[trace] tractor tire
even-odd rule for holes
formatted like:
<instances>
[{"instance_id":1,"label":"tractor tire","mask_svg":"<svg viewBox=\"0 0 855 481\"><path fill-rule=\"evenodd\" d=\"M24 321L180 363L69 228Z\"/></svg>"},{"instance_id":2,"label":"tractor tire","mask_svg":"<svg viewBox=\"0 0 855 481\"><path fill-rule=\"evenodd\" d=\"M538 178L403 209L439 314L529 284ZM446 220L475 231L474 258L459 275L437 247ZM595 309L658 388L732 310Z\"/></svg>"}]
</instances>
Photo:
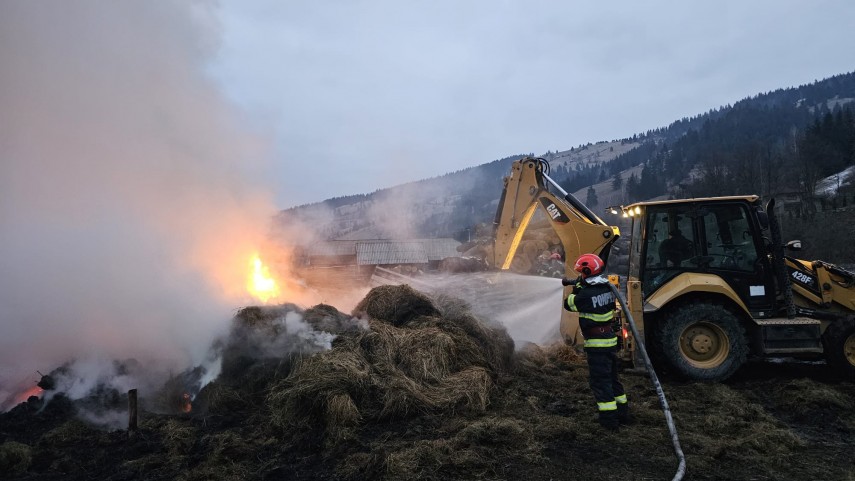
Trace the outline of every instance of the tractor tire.
<instances>
[{"instance_id":1,"label":"tractor tire","mask_svg":"<svg viewBox=\"0 0 855 481\"><path fill-rule=\"evenodd\" d=\"M744 363L747 359L749 351L744 329L737 317L723 306L710 303L681 304L657 322L656 337L656 346L658 357L666 362L673 372L680 377L704 381L721 381L733 375Z\"/></svg>"},{"instance_id":2,"label":"tractor tire","mask_svg":"<svg viewBox=\"0 0 855 481\"><path fill-rule=\"evenodd\" d=\"M855 380L855 316L848 319L832 323L823 335L823 342L826 360L829 366L837 373L847 380Z\"/></svg>"}]
</instances>

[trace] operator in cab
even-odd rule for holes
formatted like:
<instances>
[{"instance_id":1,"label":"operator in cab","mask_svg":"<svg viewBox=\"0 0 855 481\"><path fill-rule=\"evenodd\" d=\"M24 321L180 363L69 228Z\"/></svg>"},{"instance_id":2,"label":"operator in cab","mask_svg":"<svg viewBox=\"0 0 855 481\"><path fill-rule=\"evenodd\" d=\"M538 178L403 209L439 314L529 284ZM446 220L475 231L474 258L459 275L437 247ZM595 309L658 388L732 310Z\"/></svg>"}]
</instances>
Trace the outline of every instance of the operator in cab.
<instances>
[{"instance_id":1,"label":"operator in cab","mask_svg":"<svg viewBox=\"0 0 855 481\"><path fill-rule=\"evenodd\" d=\"M669 231L669 237L660 244L659 253L663 267L680 267L683 261L694 255L694 247L692 241L683 236L682 232L679 229L675 228Z\"/></svg>"},{"instance_id":2,"label":"operator in cab","mask_svg":"<svg viewBox=\"0 0 855 481\"><path fill-rule=\"evenodd\" d=\"M618 376L618 360L617 356L618 342L617 336L613 329L615 310L615 297L608 285L609 279L602 274L606 264L599 256L592 254L584 254L575 262L574 269L581 276L574 282L564 278L565 285L574 284L572 292L565 300L564 309L579 313L579 324L585 340L584 344L589 370L589 381L598 409L599 424L607 430L618 430L620 424L628 424L632 421L629 411L626 394Z\"/></svg>"}]
</instances>

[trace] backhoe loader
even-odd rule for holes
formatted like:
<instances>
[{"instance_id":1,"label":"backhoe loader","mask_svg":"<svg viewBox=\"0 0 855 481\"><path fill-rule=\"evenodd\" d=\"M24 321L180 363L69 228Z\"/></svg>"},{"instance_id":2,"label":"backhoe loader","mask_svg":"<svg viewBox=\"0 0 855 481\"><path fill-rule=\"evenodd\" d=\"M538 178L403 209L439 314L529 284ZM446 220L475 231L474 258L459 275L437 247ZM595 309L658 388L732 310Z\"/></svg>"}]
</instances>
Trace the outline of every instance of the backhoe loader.
<instances>
[{"instance_id":1,"label":"backhoe loader","mask_svg":"<svg viewBox=\"0 0 855 481\"><path fill-rule=\"evenodd\" d=\"M855 380L855 274L827 262L798 260L786 254L785 250L799 250L799 240L783 244L772 198L764 208L758 195L746 195L633 203L610 210L630 220L629 265L624 287L627 306L638 326L639 339L634 339L619 315L616 322L621 342L620 358L640 366L635 343L642 343L667 370L681 378L717 381L731 377L750 357L775 357L824 358L833 369L847 379ZM608 263L611 248L621 234L618 227L609 225L549 177L549 165L544 159L528 157L515 162L505 181L495 220L495 239L492 261L497 268L508 269L537 207L541 207L564 248L565 277L577 277L572 265L582 253L595 253ZM580 343L577 314L563 310L559 332L570 345ZM611 275L612 283L619 283L619 276Z\"/></svg>"}]
</instances>

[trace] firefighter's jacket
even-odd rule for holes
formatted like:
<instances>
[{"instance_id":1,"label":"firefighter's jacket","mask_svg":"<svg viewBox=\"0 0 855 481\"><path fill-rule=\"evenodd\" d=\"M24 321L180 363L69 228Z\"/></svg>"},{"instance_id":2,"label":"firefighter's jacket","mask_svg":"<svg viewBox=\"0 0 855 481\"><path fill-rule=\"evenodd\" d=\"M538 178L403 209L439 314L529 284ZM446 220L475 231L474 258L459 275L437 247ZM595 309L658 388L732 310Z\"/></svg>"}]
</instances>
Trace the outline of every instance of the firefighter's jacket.
<instances>
[{"instance_id":1,"label":"firefighter's jacket","mask_svg":"<svg viewBox=\"0 0 855 481\"><path fill-rule=\"evenodd\" d=\"M580 280L574 287L572 293L565 299L564 308L570 311L579 312L579 323L585 340L584 345L586 349L590 348L616 350L617 346L617 337L613 329L615 310L615 297L608 285L609 281L606 277L599 275Z\"/></svg>"}]
</instances>

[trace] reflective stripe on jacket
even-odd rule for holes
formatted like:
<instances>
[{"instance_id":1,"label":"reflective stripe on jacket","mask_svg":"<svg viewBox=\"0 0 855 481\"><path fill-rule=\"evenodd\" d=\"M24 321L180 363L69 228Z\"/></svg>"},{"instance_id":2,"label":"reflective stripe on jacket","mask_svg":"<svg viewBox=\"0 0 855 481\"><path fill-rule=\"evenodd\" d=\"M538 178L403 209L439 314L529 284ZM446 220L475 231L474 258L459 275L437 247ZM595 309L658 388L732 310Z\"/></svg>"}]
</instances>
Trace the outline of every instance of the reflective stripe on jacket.
<instances>
[{"instance_id":1,"label":"reflective stripe on jacket","mask_svg":"<svg viewBox=\"0 0 855 481\"><path fill-rule=\"evenodd\" d=\"M617 348L617 337L614 332L608 332L590 335L585 334L585 331L594 327L611 325L615 314L615 300L614 295L608 285L608 279L603 276L595 276L581 281L574 286L573 291L565 300L564 308L570 311L579 313L580 326L585 336L584 348Z\"/></svg>"}]
</instances>

